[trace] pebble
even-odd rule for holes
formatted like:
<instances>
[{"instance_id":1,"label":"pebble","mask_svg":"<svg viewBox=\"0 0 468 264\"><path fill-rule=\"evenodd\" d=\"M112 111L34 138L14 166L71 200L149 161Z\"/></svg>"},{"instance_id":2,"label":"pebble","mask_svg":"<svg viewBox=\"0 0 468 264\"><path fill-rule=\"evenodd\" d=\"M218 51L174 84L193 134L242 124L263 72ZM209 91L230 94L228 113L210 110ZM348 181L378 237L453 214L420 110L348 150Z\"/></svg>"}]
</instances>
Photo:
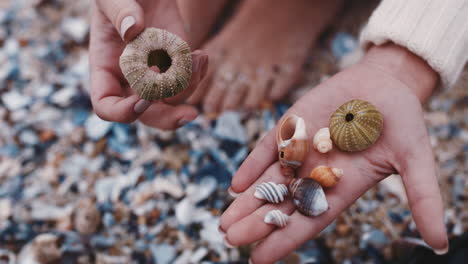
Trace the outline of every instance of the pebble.
<instances>
[{"instance_id":1,"label":"pebble","mask_svg":"<svg viewBox=\"0 0 468 264\"><path fill-rule=\"evenodd\" d=\"M86 133L87 137L92 140L98 140L105 136L110 130L112 126L112 122L105 121L100 118L95 114L91 114L88 118L85 123Z\"/></svg>"},{"instance_id":2,"label":"pebble","mask_svg":"<svg viewBox=\"0 0 468 264\"><path fill-rule=\"evenodd\" d=\"M175 258L176 254L175 248L172 246L168 244L161 244L159 245L152 245L151 244L150 249L154 258L158 264L169 264Z\"/></svg>"}]
</instances>

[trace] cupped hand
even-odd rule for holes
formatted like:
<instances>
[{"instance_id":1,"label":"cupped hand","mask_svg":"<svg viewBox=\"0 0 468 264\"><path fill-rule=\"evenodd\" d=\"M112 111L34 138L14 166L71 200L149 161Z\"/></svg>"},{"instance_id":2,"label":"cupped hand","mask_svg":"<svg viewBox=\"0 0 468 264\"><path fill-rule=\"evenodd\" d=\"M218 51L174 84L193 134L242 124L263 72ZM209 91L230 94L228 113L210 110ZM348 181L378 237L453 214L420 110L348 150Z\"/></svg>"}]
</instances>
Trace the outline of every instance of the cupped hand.
<instances>
[{"instance_id":1,"label":"cupped hand","mask_svg":"<svg viewBox=\"0 0 468 264\"><path fill-rule=\"evenodd\" d=\"M193 71L189 86L181 94L169 99L151 102L139 98L129 86L122 73L119 66L119 58L127 42L133 39L146 27L156 27L165 29L180 36L187 42L186 34L177 6L177 1L167 0L143 0L139 1L133 0L93 0L90 40L90 64L91 100L96 114L105 120L118 122L129 123L139 118L144 123L150 126L166 129L174 129L196 118L198 112L193 106L180 104L195 90L198 84L206 73L208 61L207 54L199 50L192 52L193 66Z\"/></svg>"},{"instance_id":2,"label":"cupped hand","mask_svg":"<svg viewBox=\"0 0 468 264\"><path fill-rule=\"evenodd\" d=\"M287 179L281 175L277 155L277 145L275 141L276 127L255 147L234 176L231 189L239 195L221 217L220 229L226 233L225 237L226 243L236 246L258 242L250 256L253 263L271 263L282 258L308 240L314 238L344 210L369 189L390 174L399 173L403 180L413 217L424 240L440 254L448 249L448 241L443 219L443 206L436 176L436 169L432 151L423 118L420 99L406 80L397 78L393 73L378 65L370 58L363 61L339 73L312 90L291 107L284 116L295 114L305 119L309 141L319 129L328 126L329 117L342 104L352 99L362 99L370 102L380 110L384 118L384 127L381 136L375 144L362 152L348 153L339 151L336 147L329 153L322 154L312 149L302 166L297 171L297 177L306 177L313 168L319 165L326 165L343 169L344 175L337 186L325 190L330 209L318 217L307 217L296 211L294 205L290 199L280 204L268 204L254 197L255 186L263 182L272 181L278 183L286 183ZM263 222L265 214L272 209L279 209L290 216L290 222L285 228L279 229Z\"/></svg>"}]
</instances>

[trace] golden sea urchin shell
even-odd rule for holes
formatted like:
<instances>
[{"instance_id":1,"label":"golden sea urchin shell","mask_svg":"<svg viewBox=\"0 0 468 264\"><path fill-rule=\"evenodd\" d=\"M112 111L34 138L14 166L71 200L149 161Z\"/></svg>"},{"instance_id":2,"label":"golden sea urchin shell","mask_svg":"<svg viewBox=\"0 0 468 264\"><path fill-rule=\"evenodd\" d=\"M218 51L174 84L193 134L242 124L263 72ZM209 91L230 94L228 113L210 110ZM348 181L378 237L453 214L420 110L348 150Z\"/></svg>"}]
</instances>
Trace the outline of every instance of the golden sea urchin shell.
<instances>
[{"instance_id":1,"label":"golden sea urchin shell","mask_svg":"<svg viewBox=\"0 0 468 264\"><path fill-rule=\"evenodd\" d=\"M184 90L188 85L191 77L192 69L192 61L190 48L186 42L176 35L164 30L155 28L146 28L143 32L127 45L120 57L120 67L125 77L130 85L141 98L147 100L156 100L174 96ZM152 66L158 66L160 73L154 71L149 68Z\"/></svg>"},{"instance_id":2,"label":"golden sea urchin shell","mask_svg":"<svg viewBox=\"0 0 468 264\"><path fill-rule=\"evenodd\" d=\"M365 101L356 99L345 103L336 110L331 117L329 125L331 137L334 143L340 150L350 152L361 151L367 148L377 141L383 128L383 116L373 105Z\"/></svg>"}]
</instances>

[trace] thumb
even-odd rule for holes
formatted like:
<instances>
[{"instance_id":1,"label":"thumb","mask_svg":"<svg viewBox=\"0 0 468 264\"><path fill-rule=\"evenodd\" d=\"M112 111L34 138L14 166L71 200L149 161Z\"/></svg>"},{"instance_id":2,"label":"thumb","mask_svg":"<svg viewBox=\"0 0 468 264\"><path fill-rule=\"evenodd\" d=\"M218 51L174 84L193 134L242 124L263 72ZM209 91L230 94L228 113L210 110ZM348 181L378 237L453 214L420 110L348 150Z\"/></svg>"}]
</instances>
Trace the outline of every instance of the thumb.
<instances>
[{"instance_id":1,"label":"thumb","mask_svg":"<svg viewBox=\"0 0 468 264\"><path fill-rule=\"evenodd\" d=\"M99 8L114 26L119 33L121 37L124 41L129 41L136 37L145 27L144 18L144 14L143 10L136 0L97 0L97 4Z\"/></svg>"},{"instance_id":2,"label":"thumb","mask_svg":"<svg viewBox=\"0 0 468 264\"><path fill-rule=\"evenodd\" d=\"M416 143L411 145L414 147L409 152L405 161L402 162L403 168L400 173L403 179L413 217L418 229L426 243L433 248L436 254L443 254L447 253L449 245L444 221L444 209L436 174L436 168L432 151L427 134L420 140L414 142Z\"/></svg>"}]
</instances>

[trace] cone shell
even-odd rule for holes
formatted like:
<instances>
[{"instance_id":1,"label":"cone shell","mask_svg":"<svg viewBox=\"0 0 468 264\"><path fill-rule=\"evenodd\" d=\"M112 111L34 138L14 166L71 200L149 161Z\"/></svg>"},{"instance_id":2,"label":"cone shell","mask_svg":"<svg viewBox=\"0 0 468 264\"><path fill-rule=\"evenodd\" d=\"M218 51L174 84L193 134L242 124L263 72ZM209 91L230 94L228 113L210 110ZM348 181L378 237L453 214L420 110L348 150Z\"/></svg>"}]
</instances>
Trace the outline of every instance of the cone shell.
<instances>
[{"instance_id":1,"label":"cone shell","mask_svg":"<svg viewBox=\"0 0 468 264\"><path fill-rule=\"evenodd\" d=\"M331 116L329 125L332 141L340 150L345 151L352 152L364 150L376 142L380 135L383 128L383 116L371 103L361 100L356 99L348 102L339 107Z\"/></svg>"},{"instance_id":2,"label":"cone shell","mask_svg":"<svg viewBox=\"0 0 468 264\"><path fill-rule=\"evenodd\" d=\"M125 77L130 85L141 98L147 100L156 100L171 97L183 91L188 85L191 77L192 69L192 61L190 48L186 42L176 35L164 30L155 28L147 28L126 46L120 58L120 67ZM154 65L156 65L161 69L161 73L157 73L149 68ZM163 67L168 67L167 70Z\"/></svg>"},{"instance_id":3,"label":"cone shell","mask_svg":"<svg viewBox=\"0 0 468 264\"><path fill-rule=\"evenodd\" d=\"M304 119L296 115L290 115L283 120L277 131L277 140L279 155L279 160L282 170L283 175L290 177L294 177L294 170L299 167L307 156L309 151L309 145Z\"/></svg>"},{"instance_id":4,"label":"cone shell","mask_svg":"<svg viewBox=\"0 0 468 264\"><path fill-rule=\"evenodd\" d=\"M325 153L329 152L332 148L332 140L331 140L329 128L320 128L314 136L313 141L313 145L316 150L321 153Z\"/></svg>"},{"instance_id":5,"label":"cone shell","mask_svg":"<svg viewBox=\"0 0 468 264\"><path fill-rule=\"evenodd\" d=\"M289 220L289 216L286 214L285 214L279 210L271 210L266 214L264 218L264 222L268 224L273 224L281 228L286 226Z\"/></svg>"},{"instance_id":6,"label":"cone shell","mask_svg":"<svg viewBox=\"0 0 468 264\"><path fill-rule=\"evenodd\" d=\"M285 197L288 193L288 188L283 184L277 184L273 182L266 182L256 186L256 190L254 194L255 197L262 200L266 200L271 203L280 203L285 200L284 199Z\"/></svg>"},{"instance_id":7,"label":"cone shell","mask_svg":"<svg viewBox=\"0 0 468 264\"><path fill-rule=\"evenodd\" d=\"M326 199L325 194L322 188L319 183L311 179L307 178L302 178L300 179L296 179L292 181L289 188L292 195L294 204L295 204L298 211L307 216L317 216L321 214L329 209L328 203Z\"/></svg>"},{"instance_id":8,"label":"cone shell","mask_svg":"<svg viewBox=\"0 0 468 264\"><path fill-rule=\"evenodd\" d=\"M340 180L342 175L343 175L343 171L342 169L334 168L326 166L318 166L312 170L308 178L312 179L316 181L323 187L327 188L335 186L339 181Z\"/></svg>"}]
</instances>

